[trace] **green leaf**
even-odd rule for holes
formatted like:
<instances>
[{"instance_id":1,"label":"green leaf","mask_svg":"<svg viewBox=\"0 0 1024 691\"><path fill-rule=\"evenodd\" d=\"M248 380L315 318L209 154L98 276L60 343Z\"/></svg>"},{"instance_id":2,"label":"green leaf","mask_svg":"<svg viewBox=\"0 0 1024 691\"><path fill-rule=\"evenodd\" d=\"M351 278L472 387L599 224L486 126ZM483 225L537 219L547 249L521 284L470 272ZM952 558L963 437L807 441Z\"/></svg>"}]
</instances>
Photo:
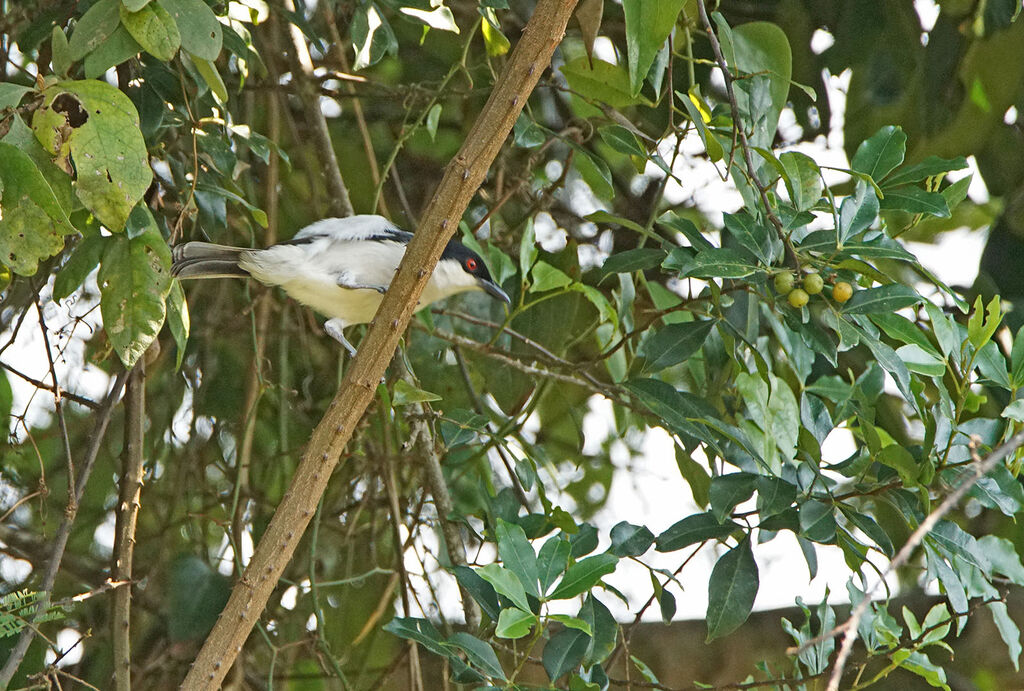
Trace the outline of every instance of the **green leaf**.
<instances>
[{"instance_id":1,"label":"green leaf","mask_svg":"<svg viewBox=\"0 0 1024 691\"><path fill-rule=\"evenodd\" d=\"M33 90L29 87L23 86L12 82L0 82L0 110L16 107L25 95Z\"/></svg>"},{"instance_id":2,"label":"green leaf","mask_svg":"<svg viewBox=\"0 0 1024 691\"><path fill-rule=\"evenodd\" d=\"M896 186L918 182L927 178L955 170L961 170L968 166L966 159L961 156L951 159L945 159L932 155L918 163L901 167L885 178L883 188Z\"/></svg>"},{"instance_id":3,"label":"green leaf","mask_svg":"<svg viewBox=\"0 0 1024 691\"><path fill-rule=\"evenodd\" d=\"M753 132L748 136L753 146L769 147L774 139L780 115L787 103L792 74L792 53L786 33L777 25L770 22L756 21L743 24L728 31L724 31L725 21L721 14L716 12L714 17L725 55L731 66L737 67L736 96L741 109L754 125Z\"/></svg>"},{"instance_id":4,"label":"green leaf","mask_svg":"<svg viewBox=\"0 0 1024 691\"><path fill-rule=\"evenodd\" d=\"M425 126L432 142L436 140L436 135L440 117L443 108L441 103L435 103L429 110L426 117Z\"/></svg>"},{"instance_id":5,"label":"green leaf","mask_svg":"<svg viewBox=\"0 0 1024 691\"><path fill-rule=\"evenodd\" d=\"M429 620L417 618L408 618L396 617L383 626L384 630L401 638L414 641L421 644L428 650L442 657L447 658L453 657L452 653L444 644L444 637Z\"/></svg>"},{"instance_id":6,"label":"green leaf","mask_svg":"<svg viewBox=\"0 0 1024 691\"><path fill-rule=\"evenodd\" d=\"M741 278L751 275L757 270L757 266L753 264L743 255L735 250L724 248L713 248L703 250L697 253L692 260L683 266L681 273L682 277L709 278Z\"/></svg>"},{"instance_id":7,"label":"green leaf","mask_svg":"<svg viewBox=\"0 0 1024 691\"><path fill-rule=\"evenodd\" d=\"M1008 652L1015 671L1019 672L1020 668L1019 663L1022 648L1020 640L1020 629L1010 616L1005 602L991 602L988 607L1000 636L1008 648Z\"/></svg>"},{"instance_id":8,"label":"green leaf","mask_svg":"<svg viewBox=\"0 0 1024 691\"><path fill-rule=\"evenodd\" d=\"M170 289L170 252L146 207L140 205L132 214L140 216L138 226L145 229L133 238L123 233L108 238L101 263L98 279L101 295L101 311L104 327L112 346L126 368L131 368L144 353L158 334L165 317L165 297Z\"/></svg>"},{"instance_id":9,"label":"green leaf","mask_svg":"<svg viewBox=\"0 0 1024 691\"><path fill-rule=\"evenodd\" d=\"M748 213L742 211L735 214L723 214L724 226L739 242L742 246L751 252L764 265L772 265L782 253L782 244L771 227L756 220Z\"/></svg>"},{"instance_id":10,"label":"green leaf","mask_svg":"<svg viewBox=\"0 0 1024 691\"><path fill-rule=\"evenodd\" d=\"M131 12L136 12L144 7L149 4L150 0L122 0L122 4L124 8Z\"/></svg>"},{"instance_id":11,"label":"green leaf","mask_svg":"<svg viewBox=\"0 0 1024 691\"><path fill-rule=\"evenodd\" d=\"M497 593L506 597L510 600L519 608L525 611L531 611L524 587L518 577L511 571L496 564L489 564L476 570L477 575L487 582L491 584Z\"/></svg>"},{"instance_id":12,"label":"green leaf","mask_svg":"<svg viewBox=\"0 0 1024 691\"><path fill-rule=\"evenodd\" d=\"M921 472L921 467L908 450L897 444L890 444L882 449L876 456L876 460L883 465L893 468L898 473L905 484L912 485L916 482Z\"/></svg>"},{"instance_id":13,"label":"green leaf","mask_svg":"<svg viewBox=\"0 0 1024 691\"><path fill-rule=\"evenodd\" d=\"M393 407L398 407L412 404L442 400L442 397L434 393L417 388L408 383L404 380L400 380L395 381L392 403Z\"/></svg>"},{"instance_id":14,"label":"green leaf","mask_svg":"<svg viewBox=\"0 0 1024 691\"><path fill-rule=\"evenodd\" d=\"M228 92L219 72L212 62L193 56L191 59L193 64L206 84L221 103L226 103L228 100ZM265 228L267 224L265 219L259 223Z\"/></svg>"},{"instance_id":15,"label":"green leaf","mask_svg":"<svg viewBox=\"0 0 1024 691\"><path fill-rule=\"evenodd\" d=\"M815 161L805 154L798 152L785 152L780 155L778 159L785 173L784 180L791 200L795 208L799 211L809 210L815 206L821 197L823 189L823 184L819 167Z\"/></svg>"},{"instance_id":16,"label":"green leaf","mask_svg":"<svg viewBox=\"0 0 1024 691\"><path fill-rule=\"evenodd\" d=\"M932 686L944 689L948 691L950 687L946 684L946 676L944 670L930 661L928 657L921 652L899 649L892 654L892 660L901 667L921 677Z\"/></svg>"},{"instance_id":17,"label":"green leaf","mask_svg":"<svg viewBox=\"0 0 1024 691\"><path fill-rule=\"evenodd\" d=\"M991 566L984 550L980 547L975 538L951 521L941 520L935 526L925 539L930 541L948 558L959 557L969 564L979 569L987 578L990 574Z\"/></svg>"},{"instance_id":18,"label":"green leaf","mask_svg":"<svg viewBox=\"0 0 1024 691\"><path fill-rule=\"evenodd\" d=\"M577 667L585 654L590 643L590 637L585 633L576 629L566 628L551 637L544 649L542 656L542 663L549 679L553 682Z\"/></svg>"},{"instance_id":19,"label":"green leaf","mask_svg":"<svg viewBox=\"0 0 1024 691\"><path fill-rule=\"evenodd\" d=\"M458 35L460 31L451 9L442 4L436 6L430 11L420 9L412 7L400 7L402 13L415 18L432 28L450 32Z\"/></svg>"},{"instance_id":20,"label":"green leaf","mask_svg":"<svg viewBox=\"0 0 1024 691\"><path fill-rule=\"evenodd\" d=\"M457 647L466 653L468 659L471 664L489 676L504 681L506 678L500 663L494 651L488 643L465 632L457 632L448 638L447 643Z\"/></svg>"},{"instance_id":21,"label":"green leaf","mask_svg":"<svg viewBox=\"0 0 1024 691\"><path fill-rule=\"evenodd\" d=\"M721 161L724 156L724 150L722 145L707 125L710 119L705 120L705 114L710 116L709 112L702 108L698 85L694 85L687 93L677 92L677 96L687 111L704 145L709 159L713 162Z\"/></svg>"},{"instance_id":22,"label":"green leaf","mask_svg":"<svg viewBox=\"0 0 1024 691\"><path fill-rule=\"evenodd\" d=\"M671 323L658 329L649 335L642 343L640 353L645 358L644 371L655 372L685 361L700 349L716 324L716 320L702 320L700 321Z\"/></svg>"},{"instance_id":23,"label":"green leaf","mask_svg":"<svg viewBox=\"0 0 1024 691\"><path fill-rule=\"evenodd\" d=\"M1000 416L1020 422L1024 422L1024 399L1016 399L1006 406Z\"/></svg>"},{"instance_id":24,"label":"green leaf","mask_svg":"<svg viewBox=\"0 0 1024 691\"><path fill-rule=\"evenodd\" d=\"M862 181L856 183L854 194L845 198L840 206L838 237L838 246L842 247L850 239L869 227L876 219L880 208L878 199L873 189Z\"/></svg>"},{"instance_id":25,"label":"green leaf","mask_svg":"<svg viewBox=\"0 0 1024 691\"><path fill-rule=\"evenodd\" d=\"M781 478L762 475L758 475L756 480L757 502L757 508L763 517L769 517L783 512L789 509L797 498L798 488L793 484Z\"/></svg>"},{"instance_id":26,"label":"green leaf","mask_svg":"<svg viewBox=\"0 0 1024 691\"><path fill-rule=\"evenodd\" d=\"M583 604L577 616L589 625L591 640L584 658L584 666L591 667L597 663L602 662L610 655L615 646L619 630L619 626L612 614L605 605L591 594L586 597Z\"/></svg>"},{"instance_id":27,"label":"green leaf","mask_svg":"<svg viewBox=\"0 0 1024 691\"><path fill-rule=\"evenodd\" d=\"M946 362L935 354L926 350L915 344L909 344L896 349L896 354L906 365L910 371L929 376L943 376L946 371Z\"/></svg>"},{"instance_id":28,"label":"green leaf","mask_svg":"<svg viewBox=\"0 0 1024 691\"><path fill-rule=\"evenodd\" d=\"M589 624L580 618L562 614L550 614L547 618L549 622L557 622L568 628L576 629L585 633L590 637L592 633L591 628Z\"/></svg>"},{"instance_id":29,"label":"green leaf","mask_svg":"<svg viewBox=\"0 0 1024 691\"><path fill-rule=\"evenodd\" d=\"M1002 319L999 295L994 296L987 306L983 307L982 297L979 295L976 299L968 323L968 340L977 349L982 348L991 338L997 329Z\"/></svg>"},{"instance_id":30,"label":"green leaf","mask_svg":"<svg viewBox=\"0 0 1024 691\"><path fill-rule=\"evenodd\" d=\"M1012 383L1014 388L1019 388L1024 385L1024 325L1017 332L1013 340L1013 345L1011 351L1011 361L1010 366Z\"/></svg>"},{"instance_id":31,"label":"green leaf","mask_svg":"<svg viewBox=\"0 0 1024 691\"><path fill-rule=\"evenodd\" d=\"M567 567L571 549L571 543L557 535L546 540L539 551L537 562L541 594L546 593L554 582L560 577Z\"/></svg>"},{"instance_id":32,"label":"green leaf","mask_svg":"<svg viewBox=\"0 0 1024 691\"><path fill-rule=\"evenodd\" d=\"M739 524L731 521L719 522L715 515L710 512L705 512L689 516L673 524L656 538L656 550L660 552L671 552L707 540L715 540L727 537L740 528Z\"/></svg>"},{"instance_id":33,"label":"green leaf","mask_svg":"<svg viewBox=\"0 0 1024 691\"><path fill-rule=\"evenodd\" d=\"M615 554L604 553L588 557L579 561L568 568L564 576L554 591L549 597L548 600L570 599L588 590L598 583L600 579L614 571L619 559Z\"/></svg>"},{"instance_id":34,"label":"green leaf","mask_svg":"<svg viewBox=\"0 0 1024 691\"><path fill-rule=\"evenodd\" d=\"M717 476L712 479L709 491L709 496L712 512L719 522L725 522L736 506L750 498L753 494L756 487L756 481L758 476L752 473L741 472Z\"/></svg>"},{"instance_id":35,"label":"green leaf","mask_svg":"<svg viewBox=\"0 0 1024 691\"><path fill-rule=\"evenodd\" d=\"M173 58L181 44L181 37L174 19L158 2L153 2L134 12L129 11L123 4L120 9L121 23L142 48L161 61L167 62Z\"/></svg>"},{"instance_id":36,"label":"green leaf","mask_svg":"<svg viewBox=\"0 0 1024 691\"><path fill-rule=\"evenodd\" d=\"M106 39L120 25L120 0L99 0L90 7L78 21L68 43L68 56L73 63L79 61Z\"/></svg>"},{"instance_id":37,"label":"green leaf","mask_svg":"<svg viewBox=\"0 0 1024 691\"><path fill-rule=\"evenodd\" d=\"M645 159L648 158L648 153L634 133L626 128L619 125L610 125L598 128L598 133L603 141L613 149L620 153L630 156L637 156Z\"/></svg>"},{"instance_id":38,"label":"green leaf","mask_svg":"<svg viewBox=\"0 0 1024 691\"><path fill-rule=\"evenodd\" d=\"M647 527L633 524L623 521L615 525L610 532L611 544L610 551L621 557L630 557L639 556L646 552L654 542L654 536Z\"/></svg>"},{"instance_id":39,"label":"green leaf","mask_svg":"<svg viewBox=\"0 0 1024 691\"><path fill-rule=\"evenodd\" d=\"M874 542L885 555L891 558L894 553L893 545L888 535L882 527L870 516L846 507L841 507L843 513L853 525L859 529L870 539Z\"/></svg>"},{"instance_id":40,"label":"green leaf","mask_svg":"<svg viewBox=\"0 0 1024 691\"><path fill-rule=\"evenodd\" d=\"M457 566L452 569L461 588L469 594L480 606L482 611L492 620L497 620L499 616L500 605L496 591L491 584L486 581L474 570L466 566Z\"/></svg>"},{"instance_id":41,"label":"green leaf","mask_svg":"<svg viewBox=\"0 0 1024 691\"><path fill-rule=\"evenodd\" d=\"M70 57L69 44L67 37L64 31L60 26L54 25L51 32L51 63L54 74L62 77L66 75L71 66L72 61Z\"/></svg>"},{"instance_id":42,"label":"green leaf","mask_svg":"<svg viewBox=\"0 0 1024 691\"><path fill-rule=\"evenodd\" d=\"M98 46L85 57L84 64L84 74L87 79L95 79L101 77L109 69L116 66L137 55L141 52L142 48L123 25L119 27Z\"/></svg>"},{"instance_id":43,"label":"green leaf","mask_svg":"<svg viewBox=\"0 0 1024 691\"><path fill-rule=\"evenodd\" d=\"M190 321L188 309L183 290L179 281L172 281L166 300L166 321L176 345L177 350L175 368L180 369L182 360L184 356L190 329Z\"/></svg>"},{"instance_id":44,"label":"green leaf","mask_svg":"<svg viewBox=\"0 0 1024 691\"><path fill-rule=\"evenodd\" d=\"M64 244L64 236L75 231L53 191L34 161L18 147L4 142L0 142L0 244L0 263L7 266L15 273L23 275L35 274L39 262L59 252Z\"/></svg>"},{"instance_id":45,"label":"green leaf","mask_svg":"<svg viewBox=\"0 0 1024 691\"><path fill-rule=\"evenodd\" d=\"M623 0L630 85L632 94L638 94L658 52L671 33L685 0Z\"/></svg>"},{"instance_id":46,"label":"green leaf","mask_svg":"<svg viewBox=\"0 0 1024 691\"><path fill-rule=\"evenodd\" d=\"M941 218L948 218L952 215L944 196L937 192L929 192L921 188L911 185L885 190L885 196L880 203L881 210L897 210L917 214L927 214Z\"/></svg>"},{"instance_id":47,"label":"green leaf","mask_svg":"<svg viewBox=\"0 0 1024 691\"><path fill-rule=\"evenodd\" d=\"M221 24L211 8L201 0L157 0L158 4L168 12L176 24L180 34L182 47L193 56L209 61L217 60L221 50L223 40Z\"/></svg>"},{"instance_id":48,"label":"green leaf","mask_svg":"<svg viewBox=\"0 0 1024 691\"><path fill-rule=\"evenodd\" d=\"M851 163L852 169L868 175L876 181L880 180L895 168L903 162L906 150L907 136L899 126L886 125L868 139L861 143L856 152Z\"/></svg>"},{"instance_id":49,"label":"green leaf","mask_svg":"<svg viewBox=\"0 0 1024 691\"><path fill-rule=\"evenodd\" d=\"M538 622L538 617L531 613L523 611L517 608L506 608L501 611L496 624L495 635L500 638L509 639L517 639L526 636Z\"/></svg>"},{"instance_id":50,"label":"green leaf","mask_svg":"<svg viewBox=\"0 0 1024 691\"><path fill-rule=\"evenodd\" d=\"M499 518L495 530L497 539L499 555L505 567L516 575L527 593L536 597L540 597L540 592L538 587L539 573L536 554L527 538L523 528L517 524L507 522Z\"/></svg>"},{"instance_id":51,"label":"green leaf","mask_svg":"<svg viewBox=\"0 0 1024 691\"><path fill-rule=\"evenodd\" d=\"M835 538L837 525L834 515L834 507L815 500L809 500L799 506L800 535L813 542L826 543L832 542Z\"/></svg>"},{"instance_id":52,"label":"green leaf","mask_svg":"<svg viewBox=\"0 0 1024 691\"><path fill-rule=\"evenodd\" d=\"M130 98L106 82L87 80L60 83L44 91L45 107L35 114L41 124L33 124L40 142L56 144L50 150L62 150L65 141L69 144L77 174L75 190L79 198L110 231L119 232L123 229L128 216L147 189L152 179L145 142L139 129L139 116ZM58 122L39 116L43 110L60 117ZM66 140L64 127L71 128Z\"/></svg>"},{"instance_id":53,"label":"green leaf","mask_svg":"<svg viewBox=\"0 0 1024 691\"><path fill-rule=\"evenodd\" d=\"M533 267L531 271L532 284L531 289L535 292L543 292L560 288L570 285L573 281L569 276L562 271L543 261L538 261Z\"/></svg>"},{"instance_id":54,"label":"green leaf","mask_svg":"<svg viewBox=\"0 0 1024 691\"><path fill-rule=\"evenodd\" d=\"M844 305L842 311L848 314L866 314L892 312L921 303L923 299L915 290L908 286L894 283L856 292L849 302Z\"/></svg>"},{"instance_id":55,"label":"green leaf","mask_svg":"<svg viewBox=\"0 0 1024 691\"><path fill-rule=\"evenodd\" d=\"M1021 558L1013 542L1007 539L991 535L986 535L977 539L977 544L986 556L992 567L993 571L1003 575L1016 585L1024 585L1024 567L1021 562Z\"/></svg>"},{"instance_id":56,"label":"green leaf","mask_svg":"<svg viewBox=\"0 0 1024 691\"><path fill-rule=\"evenodd\" d=\"M602 266L599 282L610 275L620 273L631 273L655 268L660 265L666 256L665 250L654 248L638 248L632 250L628 250L609 256Z\"/></svg>"},{"instance_id":57,"label":"green leaf","mask_svg":"<svg viewBox=\"0 0 1024 691\"><path fill-rule=\"evenodd\" d=\"M753 556L749 537L745 537L738 545L719 558L714 567L709 580L709 601L706 618L708 629L707 642L722 637L735 630L748 619L759 587L758 569Z\"/></svg>"},{"instance_id":58,"label":"green leaf","mask_svg":"<svg viewBox=\"0 0 1024 691\"><path fill-rule=\"evenodd\" d=\"M88 236L82 239L70 255L55 277L52 296L54 300L62 300L72 294L98 266L105 246L105 239L97 234Z\"/></svg>"},{"instance_id":59,"label":"green leaf","mask_svg":"<svg viewBox=\"0 0 1024 691\"><path fill-rule=\"evenodd\" d=\"M623 67L595 58L592 66L586 55L566 63L560 68L571 89L587 99L604 103L616 109L624 109L634 105L653 105L650 100L632 89L629 75Z\"/></svg>"}]
</instances>

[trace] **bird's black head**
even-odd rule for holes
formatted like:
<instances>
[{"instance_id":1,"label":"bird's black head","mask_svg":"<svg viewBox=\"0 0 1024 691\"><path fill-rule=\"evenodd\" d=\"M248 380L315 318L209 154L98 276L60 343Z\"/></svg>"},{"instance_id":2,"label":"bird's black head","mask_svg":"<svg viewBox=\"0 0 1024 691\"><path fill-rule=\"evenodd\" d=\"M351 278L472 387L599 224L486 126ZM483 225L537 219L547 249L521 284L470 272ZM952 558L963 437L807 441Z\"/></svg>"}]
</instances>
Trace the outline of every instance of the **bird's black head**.
<instances>
[{"instance_id":1,"label":"bird's black head","mask_svg":"<svg viewBox=\"0 0 1024 691\"><path fill-rule=\"evenodd\" d=\"M441 261L449 260L458 262L463 271L475 278L480 288L493 297L507 303L511 302L508 295L498 286L491 276L485 263L479 255L456 240L450 240L441 256Z\"/></svg>"}]
</instances>

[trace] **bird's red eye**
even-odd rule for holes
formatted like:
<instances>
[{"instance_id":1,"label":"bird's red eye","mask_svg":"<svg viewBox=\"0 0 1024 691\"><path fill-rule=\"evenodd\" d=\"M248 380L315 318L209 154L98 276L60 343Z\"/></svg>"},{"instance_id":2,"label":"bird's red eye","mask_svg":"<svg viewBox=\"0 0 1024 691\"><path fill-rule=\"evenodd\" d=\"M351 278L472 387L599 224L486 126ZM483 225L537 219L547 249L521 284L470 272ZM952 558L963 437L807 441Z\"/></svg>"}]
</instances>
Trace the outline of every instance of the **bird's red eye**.
<instances>
[{"instance_id":1,"label":"bird's red eye","mask_svg":"<svg viewBox=\"0 0 1024 691\"><path fill-rule=\"evenodd\" d=\"M472 272L476 271L478 267L478 261L474 258L467 258L465 264L465 268L466 266L467 271Z\"/></svg>"}]
</instances>

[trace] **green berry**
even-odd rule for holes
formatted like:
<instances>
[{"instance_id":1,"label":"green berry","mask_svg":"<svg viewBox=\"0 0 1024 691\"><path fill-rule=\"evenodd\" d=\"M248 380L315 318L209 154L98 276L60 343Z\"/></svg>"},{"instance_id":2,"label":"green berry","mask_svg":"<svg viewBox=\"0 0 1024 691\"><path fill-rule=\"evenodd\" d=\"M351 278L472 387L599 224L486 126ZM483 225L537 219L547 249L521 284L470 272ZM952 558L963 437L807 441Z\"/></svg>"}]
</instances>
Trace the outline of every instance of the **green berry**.
<instances>
[{"instance_id":1,"label":"green berry","mask_svg":"<svg viewBox=\"0 0 1024 691\"><path fill-rule=\"evenodd\" d=\"M824 285L824 281L820 274L816 273L812 273L803 278L803 288L807 294L812 295L818 294L822 292Z\"/></svg>"},{"instance_id":2,"label":"green berry","mask_svg":"<svg viewBox=\"0 0 1024 691\"><path fill-rule=\"evenodd\" d=\"M788 295L788 303L795 308L801 308L807 304L809 300L809 296L805 290L798 288L791 291Z\"/></svg>"},{"instance_id":3,"label":"green berry","mask_svg":"<svg viewBox=\"0 0 1024 691\"><path fill-rule=\"evenodd\" d=\"M782 295L788 295L793 288L795 280L791 272L786 271L775 275L774 280L774 287L777 292Z\"/></svg>"}]
</instances>

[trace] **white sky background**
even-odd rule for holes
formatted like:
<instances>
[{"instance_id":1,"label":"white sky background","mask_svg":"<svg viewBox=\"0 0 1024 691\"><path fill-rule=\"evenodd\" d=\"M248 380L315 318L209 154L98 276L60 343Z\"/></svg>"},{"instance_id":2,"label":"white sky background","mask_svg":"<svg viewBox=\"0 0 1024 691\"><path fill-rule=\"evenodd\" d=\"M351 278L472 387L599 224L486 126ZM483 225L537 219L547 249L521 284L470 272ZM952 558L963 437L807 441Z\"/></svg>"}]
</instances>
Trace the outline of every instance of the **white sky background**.
<instances>
[{"instance_id":1,"label":"white sky background","mask_svg":"<svg viewBox=\"0 0 1024 691\"><path fill-rule=\"evenodd\" d=\"M671 438L662 430L649 430L642 443L642 455L631 459L620 453L606 506L594 519L606 548L608 531L619 521L648 526L656 535L684 516L699 511L677 469ZM798 596L811 603L822 600L828 588L831 602L846 602L847 569L839 548L817 546L819 569L817 578L807 585L807 566L792 534L782 533L769 543L753 546L760 573L760 588L754 609L769 609L792 605ZM109 376L82 359L89 326L99 328L99 310L88 311L96 301L79 297L77 304L44 302L44 313L56 359L55 366L62 387L99 401L109 387ZM736 211L742 202L731 181L722 181L711 163L694 155L682 155L675 173L691 186L684 188L670 180L665 197L671 203L692 203L718 224L722 212ZM987 233L964 229L945 233L938 244L908 243L908 248L944 282L956 285L970 285L974 280ZM830 77L827 92L833 115L830 133L787 149L805 152L823 165L847 167L841 131L849 73ZM679 575L684 590L670 586L677 603L677 618L703 618L707 607L707 583L715 561L725 548L704 548ZM3 354L4 360L32 378L50 382L36 311L30 309L14 345ZM599 596L621 621L631 620L637 607L652 594L648 569L624 559L614 574L605 580L630 597L630 609L609 593ZM14 414L25 411L29 424L45 424L52 411L52 396L8 373L14 396ZM598 446L610 431L611 404L595 395L584 423L587 448ZM849 455L854 447L848 431L835 430L822 449L826 460L832 463ZM460 618L456 589L450 578L432 578L447 615ZM650 551L640 559L646 564L674 571L693 548L665 555ZM28 575L28 563L0 557L0 576L15 583ZM556 250L565 238L548 216L537 221L538 236ZM916 2L926 32L934 22L937 7L929 0ZM71 340L53 336L56 330L70 326L73 317L88 313ZM975 202L988 200L983 183L976 175L969 194ZM684 154L704 153L695 135L683 143ZM780 125L784 133L797 127L793 113L786 111ZM417 546L420 559L425 551L437 553L430 535ZM601 58L615 60L607 52L611 43L600 39L595 47ZM0 508L13 503L0 476ZM410 574L421 572L416 554L406 559ZM823 51L831 37L820 31L814 40ZM842 174L826 170L826 183L840 182ZM656 603L645 613L648 620L661 618ZM420 589L427 611L432 610L425 589ZM101 549L111 536L96 535ZM56 348L66 346L63 356L56 356ZM652 164L647 173L661 175ZM97 294L93 280L87 293ZM671 141L662 152L665 156L671 151ZM9 333L0 336L0 344L10 338ZM69 638L75 633L68 629L62 636ZM575 614L575 605L565 611Z\"/></svg>"}]
</instances>

